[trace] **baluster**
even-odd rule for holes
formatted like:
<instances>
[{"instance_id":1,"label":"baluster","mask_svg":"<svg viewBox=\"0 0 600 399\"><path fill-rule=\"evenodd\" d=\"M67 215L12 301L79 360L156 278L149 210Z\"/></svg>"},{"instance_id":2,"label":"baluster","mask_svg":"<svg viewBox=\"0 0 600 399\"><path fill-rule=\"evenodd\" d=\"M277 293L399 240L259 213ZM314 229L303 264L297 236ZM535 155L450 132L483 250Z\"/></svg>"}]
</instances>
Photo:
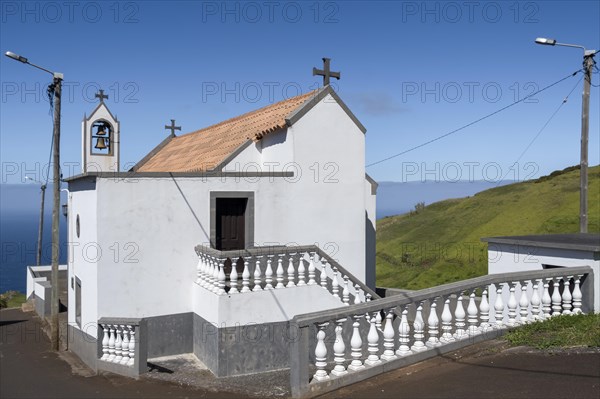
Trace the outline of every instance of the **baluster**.
<instances>
[{"instance_id":1,"label":"baluster","mask_svg":"<svg viewBox=\"0 0 600 399\"><path fill-rule=\"evenodd\" d=\"M550 317L551 317L551 298L549 292L549 283L552 279L549 278L544 281L544 291L542 297L542 304L543 318L546 319Z\"/></svg>"},{"instance_id":2,"label":"baluster","mask_svg":"<svg viewBox=\"0 0 600 399\"><path fill-rule=\"evenodd\" d=\"M298 282L297 286L302 286L306 285L305 278L306 278L305 274L306 270L304 263L304 257L302 253L299 254L298 267Z\"/></svg>"},{"instance_id":3,"label":"baluster","mask_svg":"<svg viewBox=\"0 0 600 399\"><path fill-rule=\"evenodd\" d=\"M254 286L252 290L254 292L261 291L263 290L261 286L262 282L262 274L260 266L260 258L262 258L262 256L256 256L256 261L253 282Z\"/></svg>"},{"instance_id":4,"label":"baluster","mask_svg":"<svg viewBox=\"0 0 600 399\"><path fill-rule=\"evenodd\" d=\"M436 347L441 345L438 336L439 332L438 327L439 329L439 319L437 313L437 308L436 297L431 300L429 315L428 320L427 319L429 337L425 345L430 348Z\"/></svg>"},{"instance_id":5,"label":"baluster","mask_svg":"<svg viewBox=\"0 0 600 399\"><path fill-rule=\"evenodd\" d=\"M275 288L278 289L285 288L284 284L283 283L284 279L283 258L284 254L280 254L278 258L278 263L276 271L276 277L277 283Z\"/></svg>"},{"instance_id":6,"label":"baluster","mask_svg":"<svg viewBox=\"0 0 600 399\"><path fill-rule=\"evenodd\" d=\"M333 267L333 271L334 275L332 281L332 294L337 298L339 298L339 286L338 275L338 271L336 267Z\"/></svg>"},{"instance_id":7,"label":"baluster","mask_svg":"<svg viewBox=\"0 0 600 399\"><path fill-rule=\"evenodd\" d=\"M455 322L456 330L455 328L454 338L458 340L462 339L467 338L466 330L464 328L466 324L465 321L466 314L463 305L463 299L462 292L458 294L457 303L455 313Z\"/></svg>"},{"instance_id":8,"label":"baluster","mask_svg":"<svg viewBox=\"0 0 600 399\"><path fill-rule=\"evenodd\" d=\"M119 325L115 325L116 336L115 343L115 356L113 360L114 363L119 363L122 359L122 341L120 327Z\"/></svg>"},{"instance_id":9,"label":"baluster","mask_svg":"<svg viewBox=\"0 0 600 399\"><path fill-rule=\"evenodd\" d=\"M135 348L136 344L135 337L135 327L133 326L128 326L130 333L129 346L128 344L129 359L127 365L128 366L133 366L135 362Z\"/></svg>"},{"instance_id":10,"label":"baluster","mask_svg":"<svg viewBox=\"0 0 600 399\"><path fill-rule=\"evenodd\" d=\"M239 293L237 286L238 286L238 278L237 265L239 258L236 259L235 258L231 258L231 265L232 267L230 275L230 287L229 294L235 294Z\"/></svg>"},{"instance_id":11,"label":"baluster","mask_svg":"<svg viewBox=\"0 0 600 399\"><path fill-rule=\"evenodd\" d=\"M562 302L563 314L564 314L568 315L573 314L571 310L572 308L572 296L570 290L570 280L571 280L573 276L566 276L563 281L563 287Z\"/></svg>"},{"instance_id":12,"label":"baluster","mask_svg":"<svg viewBox=\"0 0 600 399\"><path fill-rule=\"evenodd\" d=\"M350 343L351 347L351 354L352 360L348 368L350 370L357 371L365 368L361 360L362 354L362 346L363 342L360 333L359 329L360 325L360 318L363 316L355 315L353 325L353 331Z\"/></svg>"},{"instance_id":13,"label":"baluster","mask_svg":"<svg viewBox=\"0 0 600 399\"><path fill-rule=\"evenodd\" d=\"M517 282L512 282L512 286L510 286L509 292L510 292L507 307L508 305L508 323L507 321L508 326L516 326L517 309L518 303L517 303L515 294Z\"/></svg>"},{"instance_id":14,"label":"baluster","mask_svg":"<svg viewBox=\"0 0 600 399\"><path fill-rule=\"evenodd\" d=\"M403 357L412 354L412 352L408 344L410 340L409 335L410 337L410 326L408 322L407 317L408 311L406 306L402 312L401 320L399 326L399 347L396 351L396 355Z\"/></svg>"},{"instance_id":15,"label":"baluster","mask_svg":"<svg viewBox=\"0 0 600 399\"><path fill-rule=\"evenodd\" d=\"M326 290L328 290L327 275L326 271L327 269L327 261L322 258L320 260L322 267L320 277L320 286Z\"/></svg>"},{"instance_id":16,"label":"baluster","mask_svg":"<svg viewBox=\"0 0 600 399\"><path fill-rule=\"evenodd\" d=\"M272 280L273 282L272 275L273 277L272 260L272 256L274 255L267 255L267 267L265 273L265 281L266 285L265 286L265 290L270 290L274 289L272 285Z\"/></svg>"},{"instance_id":17,"label":"baluster","mask_svg":"<svg viewBox=\"0 0 600 399\"><path fill-rule=\"evenodd\" d=\"M336 321L337 325L335 329L336 340L333 346L335 367L330 373L335 376L340 376L348 373L345 366L345 353L346 349L344 341L342 334L343 330L343 325L347 319L340 319Z\"/></svg>"},{"instance_id":18,"label":"baluster","mask_svg":"<svg viewBox=\"0 0 600 399\"><path fill-rule=\"evenodd\" d=\"M200 285L205 288L207 281L207 277L208 277L207 273L208 269L208 260L206 254L202 253L204 254L201 254L202 263L201 270L201 278Z\"/></svg>"},{"instance_id":19,"label":"baluster","mask_svg":"<svg viewBox=\"0 0 600 399\"><path fill-rule=\"evenodd\" d=\"M219 258L219 262L218 281L218 287L217 294L220 295L225 295L226 293L225 288L226 276L224 270L224 263L226 258Z\"/></svg>"},{"instance_id":20,"label":"baluster","mask_svg":"<svg viewBox=\"0 0 600 399\"><path fill-rule=\"evenodd\" d=\"M212 275L212 269L211 260L209 256L205 254L205 268L204 283L203 281L202 287L209 289L211 281Z\"/></svg>"},{"instance_id":21,"label":"baluster","mask_svg":"<svg viewBox=\"0 0 600 399\"><path fill-rule=\"evenodd\" d=\"M494 305L495 313L495 328L499 329L504 327L503 319L504 319L503 313L504 309L504 305L502 296L503 292L503 287L501 283L499 283L496 292L496 297Z\"/></svg>"},{"instance_id":22,"label":"baluster","mask_svg":"<svg viewBox=\"0 0 600 399\"><path fill-rule=\"evenodd\" d=\"M348 276L344 276L344 286L342 294L342 300L345 305L349 305L349 288L348 284L349 282L349 278Z\"/></svg>"},{"instance_id":23,"label":"baluster","mask_svg":"<svg viewBox=\"0 0 600 399\"><path fill-rule=\"evenodd\" d=\"M451 332L452 330L452 314L450 311L450 299L448 298L444 301L444 305L441 317L442 321L442 335L440 341L444 343L449 343L455 341L455 340Z\"/></svg>"},{"instance_id":24,"label":"baluster","mask_svg":"<svg viewBox=\"0 0 600 399\"><path fill-rule=\"evenodd\" d=\"M367 336L368 346L368 351L369 355L365 362L366 365L372 366L381 363L378 355L379 349L379 335L376 326L376 317L370 317L370 326L369 331Z\"/></svg>"},{"instance_id":25,"label":"baluster","mask_svg":"<svg viewBox=\"0 0 600 399\"><path fill-rule=\"evenodd\" d=\"M551 298L552 304L552 316L556 316L561 314L562 307L561 304L562 300L562 296L560 294L560 284L561 278L556 278L554 279L553 280L553 293Z\"/></svg>"},{"instance_id":26,"label":"baluster","mask_svg":"<svg viewBox=\"0 0 600 399\"><path fill-rule=\"evenodd\" d=\"M245 293L251 291L249 287L250 283L250 279L249 264L251 258L249 257L245 257L244 260L244 269L242 273L242 288L241 293Z\"/></svg>"},{"instance_id":27,"label":"baluster","mask_svg":"<svg viewBox=\"0 0 600 399\"><path fill-rule=\"evenodd\" d=\"M101 324L103 334L102 345L102 350L103 354L100 360L107 360L109 356L109 344L108 346L109 338L109 334L108 325L106 324Z\"/></svg>"},{"instance_id":28,"label":"baluster","mask_svg":"<svg viewBox=\"0 0 600 399\"><path fill-rule=\"evenodd\" d=\"M116 341L115 334L114 325L108 325L109 329L109 340L108 344L109 356L106 360L106 361L111 362L114 360L115 356L115 339Z\"/></svg>"},{"instance_id":29,"label":"baluster","mask_svg":"<svg viewBox=\"0 0 600 399\"><path fill-rule=\"evenodd\" d=\"M120 362L121 365L127 365L129 361L129 345L128 330L125 325L121 325L122 330L123 334L122 347L122 359Z\"/></svg>"},{"instance_id":30,"label":"baluster","mask_svg":"<svg viewBox=\"0 0 600 399\"><path fill-rule=\"evenodd\" d=\"M576 275L575 278L574 288L572 298L573 296L573 314L578 314L582 313L582 300L583 296L580 287L580 283L581 275Z\"/></svg>"},{"instance_id":31,"label":"baluster","mask_svg":"<svg viewBox=\"0 0 600 399\"><path fill-rule=\"evenodd\" d=\"M383 330L384 344L384 352L381 357L381 359L388 361L396 359L397 357L394 352L394 342L395 334L393 326L393 308L387 312L384 328Z\"/></svg>"},{"instance_id":32,"label":"baluster","mask_svg":"<svg viewBox=\"0 0 600 399\"><path fill-rule=\"evenodd\" d=\"M468 328L468 334L472 336L482 333L478 325L478 310L475 301L475 290L469 295L469 303L467 308L468 320L469 327Z\"/></svg>"},{"instance_id":33,"label":"baluster","mask_svg":"<svg viewBox=\"0 0 600 399\"><path fill-rule=\"evenodd\" d=\"M201 285L202 285L202 267L204 266L204 262L202 260L202 255L201 253L198 257L198 264L196 267L196 284Z\"/></svg>"},{"instance_id":34,"label":"baluster","mask_svg":"<svg viewBox=\"0 0 600 399\"><path fill-rule=\"evenodd\" d=\"M529 322L529 301L527 293L528 285L528 281L523 281L520 283L521 287L521 295L519 301L519 307L520 311L519 312L520 318L519 322L522 324L525 324Z\"/></svg>"},{"instance_id":35,"label":"baluster","mask_svg":"<svg viewBox=\"0 0 600 399\"><path fill-rule=\"evenodd\" d=\"M382 312L380 311L376 311L375 315L376 321L376 327L378 331L382 331Z\"/></svg>"},{"instance_id":36,"label":"baluster","mask_svg":"<svg viewBox=\"0 0 600 399\"><path fill-rule=\"evenodd\" d=\"M360 287L358 283L356 283L354 287L355 293L354 304L358 304L363 302L362 301L360 297Z\"/></svg>"},{"instance_id":37,"label":"baluster","mask_svg":"<svg viewBox=\"0 0 600 399\"><path fill-rule=\"evenodd\" d=\"M217 258L213 258L213 265L212 292L216 293L217 295L219 292L219 271L220 273L219 265L219 261Z\"/></svg>"},{"instance_id":38,"label":"baluster","mask_svg":"<svg viewBox=\"0 0 600 399\"><path fill-rule=\"evenodd\" d=\"M424 337L424 321L422 315L422 303L420 303L416 311L415 319L413 323L414 331L414 337L415 341L411 348L412 351L417 352L423 351L427 349L423 341Z\"/></svg>"},{"instance_id":39,"label":"baluster","mask_svg":"<svg viewBox=\"0 0 600 399\"><path fill-rule=\"evenodd\" d=\"M315 276L315 272L316 270L314 262L315 252L310 252L308 271L308 279L309 277L308 285L315 285L316 283Z\"/></svg>"},{"instance_id":40,"label":"baluster","mask_svg":"<svg viewBox=\"0 0 600 399\"><path fill-rule=\"evenodd\" d=\"M289 258L288 258L287 279L287 283L286 287L288 288L296 286L295 283L295 269L293 263L293 256L296 254L288 254Z\"/></svg>"},{"instance_id":41,"label":"baluster","mask_svg":"<svg viewBox=\"0 0 600 399\"><path fill-rule=\"evenodd\" d=\"M482 297L479 308L480 312L480 316L481 322L479 330L484 333L491 328L490 322L490 316L489 312L490 310L490 306L488 300L488 292L487 288L483 288Z\"/></svg>"},{"instance_id":42,"label":"baluster","mask_svg":"<svg viewBox=\"0 0 600 399\"><path fill-rule=\"evenodd\" d=\"M530 302L531 302L532 310L532 320L535 321L540 319L540 307L541 301L539 295L539 282L541 282L541 280L532 280L533 288L532 287L533 290Z\"/></svg>"},{"instance_id":43,"label":"baluster","mask_svg":"<svg viewBox=\"0 0 600 399\"><path fill-rule=\"evenodd\" d=\"M318 381L322 381L329 380L330 378L325 369L327 365L327 348L325 344L324 340L326 336L324 329L327 325L327 323L319 325L319 330L317 334L317 344L315 350L315 365L317 369L314 375L314 379Z\"/></svg>"},{"instance_id":44,"label":"baluster","mask_svg":"<svg viewBox=\"0 0 600 399\"><path fill-rule=\"evenodd\" d=\"M370 293L366 293L365 296L365 302L367 303L371 301L372 299L372 295Z\"/></svg>"}]
</instances>

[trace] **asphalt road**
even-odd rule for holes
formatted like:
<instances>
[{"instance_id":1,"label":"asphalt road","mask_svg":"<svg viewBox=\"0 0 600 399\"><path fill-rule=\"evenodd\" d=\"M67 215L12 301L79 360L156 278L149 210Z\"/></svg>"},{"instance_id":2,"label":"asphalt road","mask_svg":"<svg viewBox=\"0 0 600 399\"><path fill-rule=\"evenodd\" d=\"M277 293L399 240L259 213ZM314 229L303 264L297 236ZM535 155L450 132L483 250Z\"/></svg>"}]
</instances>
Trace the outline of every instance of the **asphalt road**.
<instances>
[{"instance_id":1,"label":"asphalt road","mask_svg":"<svg viewBox=\"0 0 600 399\"><path fill-rule=\"evenodd\" d=\"M449 398L505 399L528 398L585 398L600 399L600 349L594 352L573 350L551 353L531 350L526 348L510 348L500 340L485 342L404 368L387 373L325 395L322 398L403 398ZM16 310L0 310L0 398L211 398L224 399L245 397L238 394L179 385L170 382L146 378L135 380L107 373L95 375L86 368L78 366L77 358L67 352L59 355L49 350L49 341L41 330L38 317Z\"/></svg>"}]
</instances>

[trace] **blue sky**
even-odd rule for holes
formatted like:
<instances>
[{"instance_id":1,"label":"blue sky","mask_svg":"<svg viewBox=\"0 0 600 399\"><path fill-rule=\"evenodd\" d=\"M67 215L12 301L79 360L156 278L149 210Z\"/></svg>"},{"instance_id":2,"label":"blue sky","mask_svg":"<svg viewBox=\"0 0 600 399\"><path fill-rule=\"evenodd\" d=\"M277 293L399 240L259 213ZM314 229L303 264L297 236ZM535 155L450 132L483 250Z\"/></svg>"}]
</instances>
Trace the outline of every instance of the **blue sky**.
<instances>
[{"instance_id":1,"label":"blue sky","mask_svg":"<svg viewBox=\"0 0 600 399\"><path fill-rule=\"evenodd\" d=\"M1 1L0 51L20 53L32 62L65 74L61 147L65 176L79 172L82 116L95 108L94 93L101 86L109 95L108 105L121 122L121 165L134 164L168 134L163 128L173 117L186 133L316 87L321 80L311 74L312 66L321 67L321 57L332 57L332 70L341 70L342 80L334 81L336 90L367 128L367 164L403 151L476 120L569 75L581 67L582 50L535 45L534 38L544 36L594 49L600 48L599 1L393 2L281 2L159 1L33 2ZM519 180L535 177L579 163L581 97L581 75L570 78L527 101L439 141L367 169L377 181L498 179L502 177ZM18 183L26 173L42 179L47 164L52 124L44 92L51 76L2 56L0 60L2 183ZM590 164L599 164L599 88L592 88L590 123ZM510 168L571 90L572 95L513 169ZM600 75L595 74L593 84L600 84Z\"/></svg>"}]
</instances>

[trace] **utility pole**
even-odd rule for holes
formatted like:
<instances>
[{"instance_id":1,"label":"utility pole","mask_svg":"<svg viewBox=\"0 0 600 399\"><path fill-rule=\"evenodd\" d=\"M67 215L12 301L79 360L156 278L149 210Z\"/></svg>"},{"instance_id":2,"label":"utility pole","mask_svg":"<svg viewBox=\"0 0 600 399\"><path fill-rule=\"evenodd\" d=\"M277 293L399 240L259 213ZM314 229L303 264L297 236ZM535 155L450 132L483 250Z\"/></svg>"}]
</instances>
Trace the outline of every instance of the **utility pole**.
<instances>
[{"instance_id":1,"label":"utility pole","mask_svg":"<svg viewBox=\"0 0 600 399\"><path fill-rule=\"evenodd\" d=\"M599 52L596 50L586 50L584 46L564 43L558 43L555 39L543 38L536 38L535 43L542 45L570 47L582 49L584 53L583 63L584 79L584 87L582 97L581 130L580 170L580 200L579 229L580 233L587 233L588 229L588 147L589 125L589 112L590 90L592 75L592 70L595 63L593 57Z\"/></svg>"},{"instance_id":2,"label":"utility pole","mask_svg":"<svg viewBox=\"0 0 600 399\"><path fill-rule=\"evenodd\" d=\"M592 70L594 63L593 58L596 52L594 51L585 51L583 64L584 70L584 85L582 97L581 133L580 179L580 233L587 233L588 229L588 149L590 90L592 75Z\"/></svg>"},{"instance_id":3,"label":"utility pole","mask_svg":"<svg viewBox=\"0 0 600 399\"><path fill-rule=\"evenodd\" d=\"M53 200L52 223L52 252L51 289L51 344L53 350L59 351L59 322L58 318L59 312L59 283L58 279L59 267L59 229L60 185L61 180L60 165L60 128L61 108L62 74L55 74L53 79L54 99L54 115L53 138Z\"/></svg>"},{"instance_id":4,"label":"utility pole","mask_svg":"<svg viewBox=\"0 0 600 399\"><path fill-rule=\"evenodd\" d=\"M53 82L48 88L50 93L54 93L54 113L53 136L53 195L52 230L52 256L51 279L51 315L50 324L51 332L50 336L51 340L51 348L55 351L59 351L59 325L58 321L59 305L58 287L59 235L60 184L61 180L60 169L60 129L61 101L62 83L64 76L62 73L54 72L29 62L27 58L9 51L4 54L10 58L25 64L28 64L36 68L53 75Z\"/></svg>"}]
</instances>

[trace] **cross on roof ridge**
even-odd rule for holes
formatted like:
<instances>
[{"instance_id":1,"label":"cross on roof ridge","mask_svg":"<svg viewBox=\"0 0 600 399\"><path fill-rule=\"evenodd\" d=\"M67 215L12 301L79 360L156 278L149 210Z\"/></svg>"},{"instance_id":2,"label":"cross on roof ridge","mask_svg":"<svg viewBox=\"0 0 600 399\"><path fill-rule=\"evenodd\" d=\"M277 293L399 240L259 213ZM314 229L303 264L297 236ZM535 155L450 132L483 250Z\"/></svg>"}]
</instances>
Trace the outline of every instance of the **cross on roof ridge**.
<instances>
[{"instance_id":1,"label":"cross on roof ridge","mask_svg":"<svg viewBox=\"0 0 600 399\"><path fill-rule=\"evenodd\" d=\"M175 126L175 119L171 119L171 125L165 125L165 130L171 130L171 136L174 137L175 137L175 130L177 130L181 131L181 126Z\"/></svg>"},{"instance_id":2,"label":"cross on roof ridge","mask_svg":"<svg viewBox=\"0 0 600 399\"><path fill-rule=\"evenodd\" d=\"M330 58L322 58L324 66L323 65L323 70L318 69L315 67L313 67L313 76L317 75L322 76L323 76L323 85L326 86L330 84L330 77L333 77L339 80L341 76L341 72L334 72L330 71Z\"/></svg>"}]
</instances>

